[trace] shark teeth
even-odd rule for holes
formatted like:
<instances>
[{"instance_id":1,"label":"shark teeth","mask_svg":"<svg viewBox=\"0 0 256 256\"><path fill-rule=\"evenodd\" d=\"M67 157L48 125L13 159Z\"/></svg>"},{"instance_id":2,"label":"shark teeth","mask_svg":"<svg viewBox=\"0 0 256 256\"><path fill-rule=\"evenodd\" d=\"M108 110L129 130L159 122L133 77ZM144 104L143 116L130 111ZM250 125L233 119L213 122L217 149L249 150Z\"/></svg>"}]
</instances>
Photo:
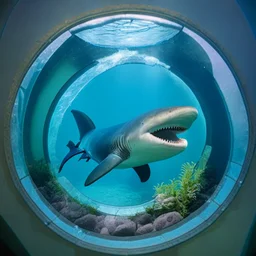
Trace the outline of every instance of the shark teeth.
<instances>
[{"instance_id":1,"label":"shark teeth","mask_svg":"<svg viewBox=\"0 0 256 256\"><path fill-rule=\"evenodd\" d=\"M153 133L166 130L172 131L176 132L174 131L181 131L181 132L186 130L186 128L178 126L172 126L168 127L164 127L150 132L151 133Z\"/></svg>"},{"instance_id":2,"label":"shark teeth","mask_svg":"<svg viewBox=\"0 0 256 256\"><path fill-rule=\"evenodd\" d=\"M185 148L187 147L187 141L184 139L176 137L178 138L174 140L172 140L158 137L153 134L150 133L150 135L155 139L153 140L159 143L164 144L168 146L182 147Z\"/></svg>"},{"instance_id":3,"label":"shark teeth","mask_svg":"<svg viewBox=\"0 0 256 256\"><path fill-rule=\"evenodd\" d=\"M159 139L168 143L177 143L178 144L179 143L179 139L177 140L170 140L157 137Z\"/></svg>"},{"instance_id":4,"label":"shark teeth","mask_svg":"<svg viewBox=\"0 0 256 256\"><path fill-rule=\"evenodd\" d=\"M157 140L161 141L167 144L180 144L182 140L177 137L176 134L177 133L182 132L186 130L186 128L179 126L166 126L164 127L159 128L152 130L154 131L150 131L150 134L154 136Z\"/></svg>"}]
</instances>

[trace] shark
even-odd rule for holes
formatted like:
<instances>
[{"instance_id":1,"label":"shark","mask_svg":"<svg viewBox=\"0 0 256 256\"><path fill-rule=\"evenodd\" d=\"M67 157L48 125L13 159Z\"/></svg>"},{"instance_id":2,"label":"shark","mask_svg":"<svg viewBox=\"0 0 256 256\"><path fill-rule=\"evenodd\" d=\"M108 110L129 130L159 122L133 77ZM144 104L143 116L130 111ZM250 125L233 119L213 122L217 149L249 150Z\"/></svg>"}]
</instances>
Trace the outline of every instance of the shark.
<instances>
[{"instance_id":1,"label":"shark","mask_svg":"<svg viewBox=\"0 0 256 256\"><path fill-rule=\"evenodd\" d=\"M83 159L87 162L91 159L99 163L96 167L88 176L84 184L85 186L89 186L101 178L114 169L120 169L133 168L137 174L141 182L146 182L150 177L150 170L149 163L165 160L183 152L187 148L188 144L186 139L178 137L179 134L189 129L197 118L198 112L196 108L189 106L181 106L177 107L166 107L152 110L124 123L101 129L97 129L92 120L83 112L76 110L71 110L77 125L80 136L78 143L69 141L67 145L69 151L61 163L59 169L60 174L66 162L74 156L81 154L79 160Z\"/></svg>"}]
</instances>

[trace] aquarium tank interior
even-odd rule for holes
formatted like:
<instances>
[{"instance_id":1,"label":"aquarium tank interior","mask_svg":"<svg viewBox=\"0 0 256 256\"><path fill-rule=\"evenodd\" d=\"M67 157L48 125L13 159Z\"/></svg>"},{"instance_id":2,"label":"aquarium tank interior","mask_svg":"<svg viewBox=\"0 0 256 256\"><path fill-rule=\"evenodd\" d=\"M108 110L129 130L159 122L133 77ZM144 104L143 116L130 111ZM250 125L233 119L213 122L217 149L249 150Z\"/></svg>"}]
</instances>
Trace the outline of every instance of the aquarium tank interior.
<instances>
[{"instance_id":1,"label":"aquarium tank interior","mask_svg":"<svg viewBox=\"0 0 256 256\"><path fill-rule=\"evenodd\" d=\"M120 255L136 254L155 251L172 246L185 240L206 228L223 212L243 182L242 166L247 152L249 127L246 109L235 74L221 51L203 34L181 21L168 16L141 14L131 12L87 18L56 34L36 55L27 70L17 92L11 118L11 138L12 152L17 178L32 208L47 226L67 239L81 246L95 250Z\"/></svg>"}]
</instances>

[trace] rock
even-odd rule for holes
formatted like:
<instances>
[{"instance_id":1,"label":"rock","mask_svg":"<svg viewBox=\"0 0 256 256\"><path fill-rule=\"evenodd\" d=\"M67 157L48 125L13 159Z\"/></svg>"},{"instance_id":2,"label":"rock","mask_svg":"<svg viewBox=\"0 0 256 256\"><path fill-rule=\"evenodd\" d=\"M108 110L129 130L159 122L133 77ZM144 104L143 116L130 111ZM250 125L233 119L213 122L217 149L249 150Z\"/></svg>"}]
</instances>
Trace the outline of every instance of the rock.
<instances>
[{"instance_id":1,"label":"rock","mask_svg":"<svg viewBox=\"0 0 256 256\"><path fill-rule=\"evenodd\" d=\"M82 207L81 208L79 211L80 211L84 214L82 215L86 215L89 214L88 210L86 208Z\"/></svg>"},{"instance_id":2,"label":"rock","mask_svg":"<svg viewBox=\"0 0 256 256\"><path fill-rule=\"evenodd\" d=\"M104 228L104 219L100 221L97 221L97 222L96 226L94 230L96 233L101 233L99 232L103 229L101 228Z\"/></svg>"},{"instance_id":3,"label":"rock","mask_svg":"<svg viewBox=\"0 0 256 256\"><path fill-rule=\"evenodd\" d=\"M105 217L104 221L104 225L108 230L111 235L115 230L117 226L116 221L116 217L114 216L109 215Z\"/></svg>"},{"instance_id":4,"label":"rock","mask_svg":"<svg viewBox=\"0 0 256 256\"><path fill-rule=\"evenodd\" d=\"M136 223L130 220L126 217L118 217L109 215L104 218L103 223L99 222L97 225L99 225L99 227L97 226L96 231L97 233L101 225L102 225L108 229L108 233L111 235L122 236L127 236L134 235L136 228Z\"/></svg>"},{"instance_id":5,"label":"rock","mask_svg":"<svg viewBox=\"0 0 256 256\"><path fill-rule=\"evenodd\" d=\"M61 210L60 213L65 217L72 222L73 222L78 219L86 215L88 213L82 209L76 211L70 210L70 208L66 206L66 207Z\"/></svg>"},{"instance_id":6,"label":"rock","mask_svg":"<svg viewBox=\"0 0 256 256\"><path fill-rule=\"evenodd\" d=\"M173 225L182 220L182 216L177 212L172 212L164 214L163 214L156 218L153 224L154 227L157 231Z\"/></svg>"},{"instance_id":7,"label":"rock","mask_svg":"<svg viewBox=\"0 0 256 256\"><path fill-rule=\"evenodd\" d=\"M77 211L81 209L82 208L81 205L75 202L71 202L68 204L68 208L73 211Z\"/></svg>"},{"instance_id":8,"label":"rock","mask_svg":"<svg viewBox=\"0 0 256 256\"><path fill-rule=\"evenodd\" d=\"M183 217L179 214L181 213L175 212L170 212L172 213L167 213L165 217L167 218L167 221L171 224L169 225L167 226L173 225L177 223L183 219Z\"/></svg>"},{"instance_id":9,"label":"rock","mask_svg":"<svg viewBox=\"0 0 256 256\"><path fill-rule=\"evenodd\" d=\"M165 199L165 195L163 194L158 194L155 199L156 201L160 203Z\"/></svg>"},{"instance_id":10,"label":"rock","mask_svg":"<svg viewBox=\"0 0 256 256\"><path fill-rule=\"evenodd\" d=\"M165 199L162 201L162 204L168 205L173 203L175 200L175 198L174 197L170 197Z\"/></svg>"},{"instance_id":11,"label":"rock","mask_svg":"<svg viewBox=\"0 0 256 256\"><path fill-rule=\"evenodd\" d=\"M105 227L103 227L100 232L100 234L105 235L109 235L109 232L107 228Z\"/></svg>"},{"instance_id":12,"label":"rock","mask_svg":"<svg viewBox=\"0 0 256 256\"><path fill-rule=\"evenodd\" d=\"M97 216L97 221L99 222L105 219L105 216L103 215L99 215L101 216Z\"/></svg>"},{"instance_id":13,"label":"rock","mask_svg":"<svg viewBox=\"0 0 256 256\"><path fill-rule=\"evenodd\" d=\"M150 214L146 213L144 213L144 214L136 216L134 219L134 220L137 224L144 225L152 222L152 216Z\"/></svg>"},{"instance_id":14,"label":"rock","mask_svg":"<svg viewBox=\"0 0 256 256\"><path fill-rule=\"evenodd\" d=\"M171 206L175 200L175 198L171 196L172 197L165 198L165 195L163 194L159 194L155 199L156 203L155 208L157 209L161 209L163 205L164 207L164 205L167 206Z\"/></svg>"},{"instance_id":15,"label":"rock","mask_svg":"<svg viewBox=\"0 0 256 256\"><path fill-rule=\"evenodd\" d=\"M50 202L51 196L47 194L47 193L45 189L45 187L39 187L38 190L45 199Z\"/></svg>"},{"instance_id":16,"label":"rock","mask_svg":"<svg viewBox=\"0 0 256 256\"><path fill-rule=\"evenodd\" d=\"M148 223L150 224L147 224L138 228L135 234L136 235L140 235L149 233L153 231L154 229L154 227L152 223Z\"/></svg>"},{"instance_id":17,"label":"rock","mask_svg":"<svg viewBox=\"0 0 256 256\"><path fill-rule=\"evenodd\" d=\"M154 227L157 231L160 230L164 229L166 226L167 222L166 218L162 217L162 215L160 216L154 221L153 225Z\"/></svg>"},{"instance_id":18,"label":"rock","mask_svg":"<svg viewBox=\"0 0 256 256\"><path fill-rule=\"evenodd\" d=\"M143 226L144 225L142 225L138 223L137 226L137 228L139 228Z\"/></svg>"},{"instance_id":19,"label":"rock","mask_svg":"<svg viewBox=\"0 0 256 256\"><path fill-rule=\"evenodd\" d=\"M128 218L124 217L116 217L115 220L116 227L117 226L124 224L128 222L130 222L130 220Z\"/></svg>"},{"instance_id":20,"label":"rock","mask_svg":"<svg viewBox=\"0 0 256 256\"><path fill-rule=\"evenodd\" d=\"M136 228L136 224L132 221L128 221L130 222L127 222L118 226L113 233L114 236L133 236L135 234Z\"/></svg>"},{"instance_id":21,"label":"rock","mask_svg":"<svg viewBox=\"0 0 256 256\"><path fill-rule=\"evenodd\" d=\"M64 215L62 216L67 217L70 211L68 208L68 207L65 206L64 208L60 210L61 215Z\"/></svg>"},{"instance_id":22,"label":"rock","mask_svg":"<svg viewBox=\"0 0 256 256\"><path fill-rule=\"evenodd\" d=\"M71 211L67 216L68 219L73 222L82 217L86 215L87 214L82 211Z\"/></svg>"},{"instance_id":23,"label":"rock","mask_svg":"<svg viewBox=\"0 0 256 256\"><path fill-rule=\"evenodd\" d=\"M63 197L64 196L58 195L54 195L51 200L52 203L59 202L65 200Z\"/></svg>"},{"instance_id":24,"label":"rock","mask_svg":"<svg viewBox=\"0 0 256 256\"><path fill-rule=\"evenodd\" d=\"M38 189L48 202L52 203L52 198L56 195L54 195L53 191L52 191L46 186L42 187L41 187Z\"/></svg>"},{"instance_id":25,"label":"rock","mask_svg":"<svg viewBox=\"0 0 256 256\"><path fill-rule=\"evenodd\" d=\"M96 216L91 214L87 214L87 215L76 220L74 223L80 227L90 231L93 231L95 229L97 222Z\"/></svg>"},{"instance_id":26,"label":"rock","mask_svg":"<svg viewBox=\"0 0 256 256\"><path fill-rule=\"evenodd\" d=\"M105 220L105 216L103 215L98 216L96 217L97 221L96 228L95 226L94 232L99 233L100 233L103 227L105 227L104 220Z\"/></svg>"},{"instance_id":27,"label":"rock","mask_svg":"<svg viewBox=\"0 0 256 256\"><path fill-rule=\"evenodd\" d=\"M52 205L56 210L60 212L66 205L66 201L58 201L60 202L52 203Z\"/></svg>"},{"instance_id":28,"label":"rock","mask_svg":"<svg viewBox=\"0 0 256 256\"><path fill-rule=\"evenodd\" d=\"M57 182L53 180L49 181L45 184L49 189L51 189L53 191L57 189L55 188L59 186L58 182Z\"/></svg>"}]
</instances>

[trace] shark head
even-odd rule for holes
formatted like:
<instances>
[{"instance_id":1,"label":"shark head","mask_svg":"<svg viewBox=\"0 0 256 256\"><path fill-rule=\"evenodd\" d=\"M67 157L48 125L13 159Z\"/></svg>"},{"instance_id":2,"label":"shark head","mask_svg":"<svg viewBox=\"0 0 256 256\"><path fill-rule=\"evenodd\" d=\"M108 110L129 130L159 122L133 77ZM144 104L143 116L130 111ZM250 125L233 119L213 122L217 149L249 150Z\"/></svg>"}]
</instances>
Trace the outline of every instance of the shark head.
<instances>
[{"instance_id":1,"label":"shark head","mask_svg":"<svg viewBox=\"0 0 256 256\"><path fill-rule=\"evenodd\" d=\"M188 144L186 140L177 136L177 134L181 133L189 129L198 116L198 111L192 107L176 107L172 108L162 108L147 113L135 119L127 124L129 127L129 133L126 138L131 152L135 157L139 157L143 154L147 163L148 157L152 160L156 161L168 158L178 154L185 150Z\"/></svg>"}]
</instances>

